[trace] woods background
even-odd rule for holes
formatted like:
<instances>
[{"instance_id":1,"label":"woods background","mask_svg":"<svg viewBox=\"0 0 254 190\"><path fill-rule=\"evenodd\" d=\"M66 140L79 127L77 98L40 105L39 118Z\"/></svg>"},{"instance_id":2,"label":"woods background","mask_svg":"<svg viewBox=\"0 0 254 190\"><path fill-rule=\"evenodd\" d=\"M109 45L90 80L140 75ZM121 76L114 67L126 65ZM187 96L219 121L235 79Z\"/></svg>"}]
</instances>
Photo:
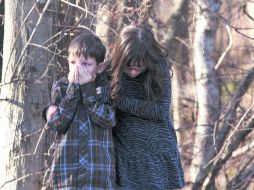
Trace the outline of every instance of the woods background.
<instances>
[{"instance_id":1,"label":"woods background","mask_svg":"<svg viewBox=\"0 0 254 190\"><path fill-rule=\"evenodd\" d=\"M67 72L66 49L74 34L84 31L91 31L97 34L103 41L108 48L107 59L110 59L110 51L119 32L125 26L132 22L146 22L150 24L158 41L168 49L169 55L168 60L172 64L173 74L172 82L173 86L172 116L177 134L187 183L185 189L205 189L209 190L220 189L254 189L254 135L253 131L254 123L254 87L253 83L254 71L254 1L248 0L228 0L222 1L214 0L72 0L0 0L0 17L1 21L0 38L1 53L0 116L0 173L0 189L7 190L34 190L47 189L46 179L51 157L50 147L54 139L53 133L47 130L43 131L45 123L41 117L41 111L50 101L50 90L53 82Z\"/></svg>"}]
</instances>

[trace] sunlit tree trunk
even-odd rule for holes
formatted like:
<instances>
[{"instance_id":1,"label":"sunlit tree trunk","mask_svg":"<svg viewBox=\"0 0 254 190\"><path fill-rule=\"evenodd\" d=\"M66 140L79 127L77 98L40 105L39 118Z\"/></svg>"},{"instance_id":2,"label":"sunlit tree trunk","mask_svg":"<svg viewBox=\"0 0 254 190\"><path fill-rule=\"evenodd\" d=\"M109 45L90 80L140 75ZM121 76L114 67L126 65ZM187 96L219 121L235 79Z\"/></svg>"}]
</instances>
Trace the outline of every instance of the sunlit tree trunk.
<instances>
[{"instance_id":1,"label":"sunlit tree trunk","mask_svg":"<svg viewBox=\"0 0 254 190\"><path fill-rule=\"evenodd\" d=\"M44 162L47 158L48 141L50 137L41 139L37 150L35 150L39 140L39 136L45 123L41 120L41 111L49 100L49 79L47 74L53 73L53 69L48 67L52 57L47 48L50 42L48 40L52 35L52 12L42 10L49 6L53 9L54 3L49 0L40 5L37 11L34 6L34 1L14 0L16 1L7 0L5 3L5 15L4 44L2 78L0 107L1 117L0 115L1 131L0 136L1 142L0 155L1 153L0 172L1 170L0 185L1 189L12 190L39 190L42 186L42 178L46 169Z\"/></svg>"},{"instance_id":2,"label":"sunlit tree trunk","mask_svg":"<svg viewBox=\"0 0 254 190\"><path fill-rule=\"evenodd\" d=\"M125 3L115 0L110 0L104 3L101 3L98 9L97 14L96 34L100 37L107 47L107 50L106 59L111 59L111 55L110 54L113 47L114 43L123 24L122 20L123 20L122 16L123 4Z\"/></svg>"},{"instance_id":3,"label":"sunlit tree trunk","mask_svg":"<svg viewBox=\"0 0 254 190\"><path fill-rule=\"evenodd\" d=\"M193 157L191 168L192 181L195 183L193 189L200 189L209 170L209 167L205 167L208 162L212 159L215 154L215 148L213 140L213 135L216 122L219 117L221 109L220 96L218 82L216 77L215 68L216 63L214 59L215 38L217 23L214 14L218 12L220 6L219 2L215 0L211 1L207 0L208 1L197 0L195 3L195 24L193 54L193 62L195 71L197 103L198 108L197 119L197 123L194 142Z\"/></svg>"}]
</instances>

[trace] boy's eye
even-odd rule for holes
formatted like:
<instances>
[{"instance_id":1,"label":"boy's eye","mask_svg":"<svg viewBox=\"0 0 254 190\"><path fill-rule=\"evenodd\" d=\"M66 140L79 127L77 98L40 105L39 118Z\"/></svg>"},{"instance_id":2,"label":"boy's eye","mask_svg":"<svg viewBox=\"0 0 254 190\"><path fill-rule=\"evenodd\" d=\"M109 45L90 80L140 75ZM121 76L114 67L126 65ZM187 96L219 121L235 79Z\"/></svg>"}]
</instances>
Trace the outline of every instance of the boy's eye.
<instances>
[{"instance_id":1,"label":"boy's eye","mask_svg":"<svg viewBox=\"0 0 254 190\"><path fill-rule=\"evenodd\" d=\"M90 66L92 64L88 63L84 62L84 63L81 64L85 66Z\"/></svg>"},{"instance_id":2,"label":"boy's eye","mask_svg":"<svg viewBox=\"0 0 254 190\"><path fill-rule=\"evenodd\" d=\"M70 61L70 64L75 64L75 61Z\"/></svg>"}]
</instances>

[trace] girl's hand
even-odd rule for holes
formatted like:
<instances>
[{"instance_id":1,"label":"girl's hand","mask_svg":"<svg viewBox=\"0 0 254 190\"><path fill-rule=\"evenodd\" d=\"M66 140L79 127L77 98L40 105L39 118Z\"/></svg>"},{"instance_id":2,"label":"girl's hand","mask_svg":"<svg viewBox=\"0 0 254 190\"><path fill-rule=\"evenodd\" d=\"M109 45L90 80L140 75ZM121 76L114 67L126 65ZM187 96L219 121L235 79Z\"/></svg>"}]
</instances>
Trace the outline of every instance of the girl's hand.
<instances>
[{"instance_id":1,"label":"girl's hand","mask_svg":"<svg viewBox=\"0 0 254 190\"><path fill-rule=\"evenodd\" d=\"M84 84L94 81L96 77L96 73L90 73L86 67L85 65L78 65L79 84L81 85Z\"/></svg>"},{"instance_id":2,"label":"girl's hand","mask_svg":"<svg viewBox=\"0 0 254 190\"><path fill-rule=\"evenodd\" d=\"M57 106L50 106L47 111L46 113L46 117L47 121L50 120L53 115L57 110Z\"/></svg>"}]
</instances>

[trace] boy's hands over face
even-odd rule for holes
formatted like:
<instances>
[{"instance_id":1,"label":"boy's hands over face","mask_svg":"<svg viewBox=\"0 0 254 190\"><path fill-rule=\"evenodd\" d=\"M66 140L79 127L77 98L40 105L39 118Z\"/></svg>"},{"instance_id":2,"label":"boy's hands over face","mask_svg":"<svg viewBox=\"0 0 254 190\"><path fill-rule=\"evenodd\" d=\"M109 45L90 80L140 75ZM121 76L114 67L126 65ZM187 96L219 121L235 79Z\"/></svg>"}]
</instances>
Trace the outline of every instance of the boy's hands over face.
<instances>
[{"instance_id":1,"label":"boy's hands over face","mask_svg":"<svg viewBox=\"0 0 254 190\"><path fill-rule=\"evenodd\" d=\"M78 69L78 74L79 78L78 76L79 83L80 85L88 83L94 81L96 77L96 73L95 72L91 73L90 73L86 67L86 65L77 65Z\"/></svg>"},{"instance_id":2,"label":"boy's hands over face","mask_svg":"<svg viewBox=\"0 0 254 190\"><path fill-rule=\"evenodd\" d=\"M94 81L96 77L96 73L90 73L86 67L86 65L77 64L74 68L70 69L70 71L68 75L68 77L69 83L73 83L82 85L83 84L84 84Z\"/></svg>"},{"instance_id":3,"label":"boy's hands over face","mask_svg":"<svg viewBox=\"0 0 254 190\"><path fill-rule=\"evenodd\" d=\"M71 68L68 75L68 79L69 83L74 83L78 84L79 82L78 83L79 79L79 75L78 77L79 74L77 66L76 66L72 68Z\"/></svg>"},{"instance_id":4,"label":"boy's hands over face","mask_svg":"<svg viewBox=\"0 0 254 190\"><path fill-rule=\"evenodd\" d=\"M97 73L97 63L95 59L89 56L85 57L82 55L79 57L78 57L74 55L70 55L68 59L69 65L69 72L68 77L69 83L73 83L80 84L80 85L88 83L94 81Z\"/></svg>"}]
</instances>

